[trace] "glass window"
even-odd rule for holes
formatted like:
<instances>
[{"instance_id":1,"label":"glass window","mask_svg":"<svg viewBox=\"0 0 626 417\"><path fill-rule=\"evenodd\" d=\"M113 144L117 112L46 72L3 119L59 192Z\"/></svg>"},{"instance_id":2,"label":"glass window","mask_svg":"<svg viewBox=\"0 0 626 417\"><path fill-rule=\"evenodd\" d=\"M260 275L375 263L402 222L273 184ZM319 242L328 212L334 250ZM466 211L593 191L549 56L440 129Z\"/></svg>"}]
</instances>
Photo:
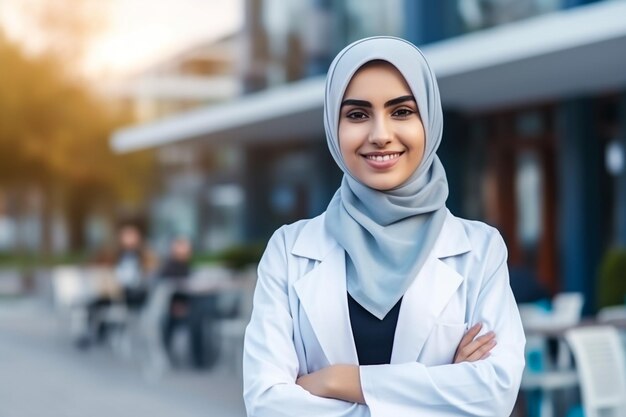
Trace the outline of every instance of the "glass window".
<instances>
[{"instance_id":1,"label":"glass window","mask_svg":"<svg viewBox=\"0 0 626 417\"><path fill-rule=\"evenodd\" d=\"M487 171L487 154L486 149L488 149L487 140L487 132L485 124L481 119L474 119L469 122L467 138L471 144L467 147L468 151L463 158L465 162L466 170L463 176L463 188L464 192L463 205L463 215L469 218L485 220L489 223L493 220L488 218L486 211L490 198L487 194L492 191L486 189L494 182L486 177L490 176ZM452 192L461 192L461 190L451 191Z\"/></svg>"},{"instance_id":2,"label":"glass window","mask_svg":"<svg viewBox=\"0 0 626 417\"><path fill-rule=\"evenodd\" d=\"M404 0L391 0L383 2L379 0L347 0L345 3L345 10L347 26L346 34L347 36L346 43L368 36L381 35L401 36L403 32L403 22Z\"/></svg>"},{"instance_id":3,"label":"glass window","mask_svg":"<svg viewBox=\"0 0 626 417\"><path fill-rule=\"evenodd\" d=\"M539 240L541 232L543 196L543 179L541 173L541 169L538 157L534 152L528 151L519 154L517 161L516 180L516 200L517 216L518 220L517 225L517 230L520 241L524 247L529 248L535 247Z\"/></svg>"},{"instance_id":4,"label":"glass window","mask_svg":"<svg viewBox=\"0 0 626 417\"><path fill-rule=\"evenodd\" d=\"M515 119L515 127L517 135L522 138L529 138L541 135L544 131L544 123L543 114L539 111L529 111L518 114Z\"/></svg>"},{"instance_id":5,"label":"glass window","mask_svg":"<svg viewBox=\"0 0 626 417\"><path fill-rule=\"evenodd\" d=\"M212 186L207 190L208 214L204 229L203 242L203 246L209 250L214 252L222 250L239 242L242 232L242 220L245 201L245 194L243 189L239 184L233 183L228 184L217 184Z\"/></svg>"},{"instance_id":6,"label":"glass window","mask_svg":"<svg viewBox=\"0 0 626 417\"><path fill-rule=\"evenodd\" d=\"M467 31L477 30L523 19L557 10L561 7L561 0L457 0L457 11L461 20Z\"/></svg>"}]
</instances>

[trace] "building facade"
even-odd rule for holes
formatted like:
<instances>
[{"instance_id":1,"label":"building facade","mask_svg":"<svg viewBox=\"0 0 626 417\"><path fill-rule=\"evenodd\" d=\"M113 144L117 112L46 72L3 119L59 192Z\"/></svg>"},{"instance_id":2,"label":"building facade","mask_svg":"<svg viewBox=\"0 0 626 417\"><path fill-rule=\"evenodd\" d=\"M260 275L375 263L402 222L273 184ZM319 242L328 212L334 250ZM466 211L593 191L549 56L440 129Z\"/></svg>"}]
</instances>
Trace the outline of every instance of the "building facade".
<instances>
[{"instance_id":1,"label":"building facade","mask_svg":"<svg viewBox=\"0 0 626 417\"><path fill-rule=\"evenodd\" d=\"M192 155L206 155L207 162L198 174L203 186L201 193L208 206L194 230L210 250L234 243L267 239L279 225L321 213L339 185L341 175L326 149L322 120L323 76L331 60L342 47L357 38L381 34L405 37L422 48L438 76L445 116L444 136L439 153L446 168L450 186L449 208L457 215L482 220L499 228L508 244L510 267L522 267L536 275L549 292L584 291L589 312L594 308L596 270L606 248L626 242L626 173L623 167L626 121L626 1L537 0L485 0L361 1L300 0L296 1L248 0L246 22L238 73L246 93L236 101L197 109L172 118L117 132L111 143L120 153L147 147L186 149Z\"/></svg>"}]
</instances>

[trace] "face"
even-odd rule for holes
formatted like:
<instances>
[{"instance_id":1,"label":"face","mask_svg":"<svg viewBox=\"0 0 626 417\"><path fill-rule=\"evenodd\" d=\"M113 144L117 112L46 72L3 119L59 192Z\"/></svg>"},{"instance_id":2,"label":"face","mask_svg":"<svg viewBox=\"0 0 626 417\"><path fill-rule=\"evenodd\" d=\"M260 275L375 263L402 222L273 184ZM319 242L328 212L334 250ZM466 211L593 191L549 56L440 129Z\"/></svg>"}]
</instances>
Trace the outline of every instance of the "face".
<instances>
[{"instance_id":1,"label":"face","mask_svg":"<svg viewBox=\"0 0 626 417\"><path fill-rule=\"evenodd\" d=\"M178 238L172 243L171 248L172 257L179 261L188 261L191 257L191 245L189 241L183 238Z\"/></svg>"},{"instance_id":2,"label":"face","mask_svg":"<svg viewBox=\"0 0 626 417\"><path fill-rule=\"evenodd\" d=\"M141 243L141 237L138 230L132 226L124 226L120 231L119 238L122 249L127 250L133 250L138 249Z\"/></svg>"},{"instance_id":3,"label":"face","mask_svg":"<svg viewBox=\"0 0 626 417\"><path fill-rule=\"evenodd\" d=\"M346 165L352 175L364 184L374 189L382 191L393 189L404 183L418 167L423 157L425 140L424 130L415 100L410 89L400 72L389 63L377 62L366 65L355 74L348 85L341 105L338 134L340 149Z\"/></svg>"}]
</instances>

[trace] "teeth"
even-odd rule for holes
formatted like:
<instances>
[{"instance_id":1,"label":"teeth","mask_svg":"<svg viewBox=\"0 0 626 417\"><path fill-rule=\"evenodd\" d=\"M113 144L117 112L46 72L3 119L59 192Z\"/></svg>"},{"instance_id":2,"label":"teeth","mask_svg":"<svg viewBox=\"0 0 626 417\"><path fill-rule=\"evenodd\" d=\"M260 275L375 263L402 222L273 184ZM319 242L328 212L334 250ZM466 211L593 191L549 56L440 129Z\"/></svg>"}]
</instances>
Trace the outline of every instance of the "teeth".
<instances>
[{"instance_id":1,"label":"teeth","mask_svg":"<svg viewBox=\"0 0 626 417\"><path fill-rule=\"evenodd\" d=\"M394 153L396 154L378 155L367 155L366 157L371 160L378 162L383 162L388 161L392 159L398 158L400 155L400 153Z\"/></svg>"}]
</instances>

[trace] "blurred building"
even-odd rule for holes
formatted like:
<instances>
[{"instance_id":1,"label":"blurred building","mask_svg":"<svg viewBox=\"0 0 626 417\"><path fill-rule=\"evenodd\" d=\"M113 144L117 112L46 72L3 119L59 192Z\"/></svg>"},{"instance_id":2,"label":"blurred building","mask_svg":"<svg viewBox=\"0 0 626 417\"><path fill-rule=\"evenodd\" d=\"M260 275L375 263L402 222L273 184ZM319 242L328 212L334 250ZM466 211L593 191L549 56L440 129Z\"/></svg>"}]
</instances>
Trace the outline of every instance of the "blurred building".
<instances>
[{"instance_id":1,"label":"blurred building","mask_svg":"<svg viewBox=\"0 0 626 417\"><path fill-rule=\"evenodd\" d=\"M238 96L242 90L242 84L237 73L238 54L241 49L241 36L236 33L220 39L196 45L149 67L127 78L106 84L103 89L106 95L129 107L139 122L146 123L201 106L211 105Z\"/></svg>"},{"instance_id":2,"label":"blurred building","mask_svg":"<svg viewBox=\"0 0 626 417\"><path fill-rule=\"evenodd\" d=\"M523 265L533 270L550 290L583 290L593 308L596 269L603 252L612 243L626 244L626 173L623 167L626 121L626 1L544 0L345 0L300 0L286 3L278 0L249 0L237 74L246 94L233 101L208 106L117 132L111 143L120 153L150 147L170 150L181 159L206 158L196 176L200 202L195 203L197 239L212 249L236 242L267 238L278 225L321 213L339 184L340 174L326 150L322 119L324 73L335 54L350 41L366 36L380 34L401 36L421 46L437 74L445 113L444 139L439 153L446 167L451 190L448 205L457 215L484 220L498 227L508 243L511 266Z\"/></svg>"},{"instance_id":3,"label":"blurred building","mask_svg":"<svg viewBox=\"0 0 626 417\"><path fill-rule=\"evenodd\" d=\"M238 222L229 218L237 215L230 210L232 203L241 199L237 190L211 185L231 175L233 158L237 158L237 150L206 148L194 143L169 145L167 141L157 146L158 175L155 179L159 191L150 202L150 221L157 246L164 250L173 236L180 235L193 236L205 247L212 249L230 245L237 241ZM235 33L223 38L193 46L124 80L107 85L105 94L119 105L127 107L142 126L158 120L170 120L179 114L234 99L244 92L244 84L239 73L242 38L241 34ZM217 242L203 240L203 235L197 232L209 228L213 231L210 238Z\"/></svg>"}]
</instances>

